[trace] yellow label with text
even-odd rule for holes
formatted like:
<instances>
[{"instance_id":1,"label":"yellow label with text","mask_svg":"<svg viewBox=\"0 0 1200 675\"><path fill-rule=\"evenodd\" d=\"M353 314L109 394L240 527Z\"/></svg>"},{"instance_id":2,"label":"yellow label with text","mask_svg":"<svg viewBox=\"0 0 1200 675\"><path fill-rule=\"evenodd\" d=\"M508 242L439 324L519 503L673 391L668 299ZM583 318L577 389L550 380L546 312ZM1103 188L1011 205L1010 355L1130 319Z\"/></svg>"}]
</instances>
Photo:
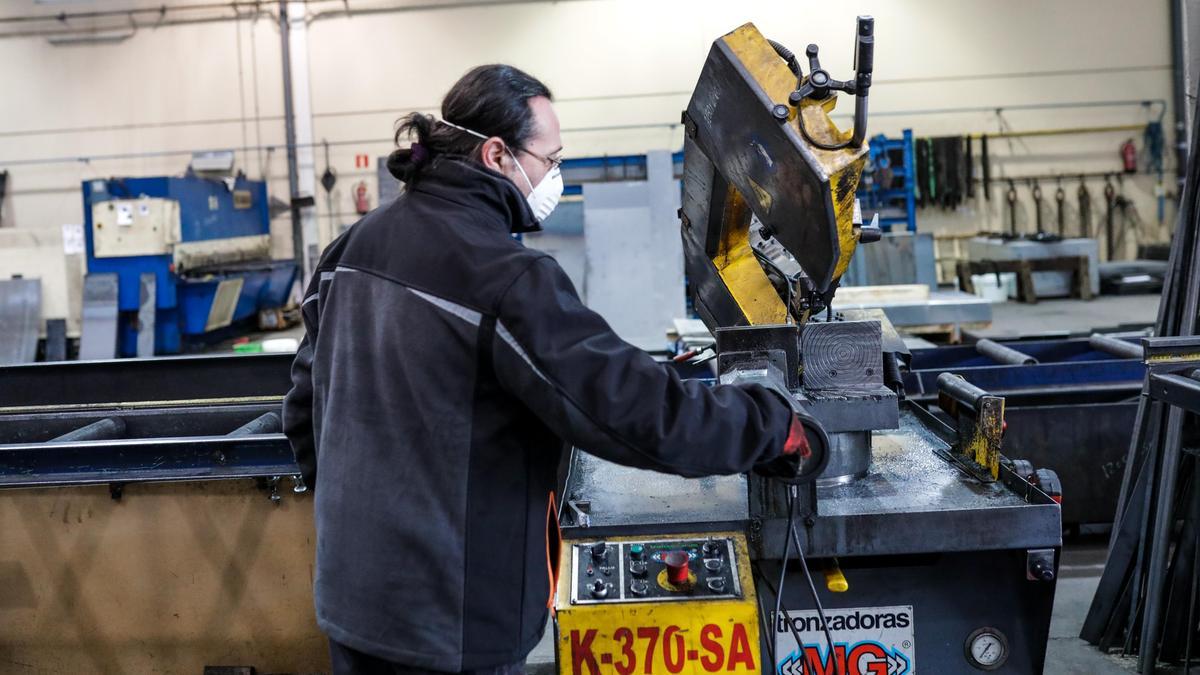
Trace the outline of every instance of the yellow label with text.
<instances>
[{"instance_id":1,"label":"yellow label with text","mask_svg":"<svg viewBox=\"0 0 1200 675\"><path fill-rule=\"evenodd\" d=\"M616 603L610 606L588 607L599 611L559 613L558 648L560 673L567 675L689 673L761 673L757 610L741 601Z\"/></svg>"},{"instance_id":2,"label":"yellow label with text","mask_svg":"<svg viewBox=\"0 0 1200 675\"><path fill-rule=\"evenodd\" d=\"M737 599L706 600L689 598L667 601L616 602L570 605L570 560L564 556L556 615L558 664L561 675L624 675L728 673L762 673L759 637L759 621L752 578L748 570L748 557L744 538L739 534L721 534L734 537L742 597ZM695 534L678 537L695 539ZM634 538L613 539L638 541Z\"/></svg>"}]
</instances>

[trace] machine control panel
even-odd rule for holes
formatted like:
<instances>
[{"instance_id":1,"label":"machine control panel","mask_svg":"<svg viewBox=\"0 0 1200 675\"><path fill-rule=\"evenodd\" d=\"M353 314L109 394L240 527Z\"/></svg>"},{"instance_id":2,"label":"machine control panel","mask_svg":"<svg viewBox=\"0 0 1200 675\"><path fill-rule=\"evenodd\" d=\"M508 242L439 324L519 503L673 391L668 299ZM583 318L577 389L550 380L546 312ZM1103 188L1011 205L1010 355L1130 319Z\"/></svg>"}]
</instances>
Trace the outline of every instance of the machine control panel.
<instances>
[{"instance_id":1,"label":"machine control panel","mask_svg":"<svg viewBox=\"0 0 1200 675\"><path fill-rule=\"evenodd\" d=\"M165 255L170 253L174 244L181 240L181 218L179 201L169 199L142 197L135 199L117 199L93 202L92 207L92 235L94 256L98 258L146 255Z\"/></svg>"},{"instance_id":2,"label":"machine control panel","mask_svg":"<svg viewBox=\"0 0 1200 675\"><path fill-rule=\"evenodd\" d=\"M610 542L601 540L573 544L571 551L572 581L571 604L588 604L622 602L675 601L698 599L706 600L742 597L737 565L744 564L737 556L733 540L725 536L695 539L672 539Z\"/></svg>"}]
</instances>

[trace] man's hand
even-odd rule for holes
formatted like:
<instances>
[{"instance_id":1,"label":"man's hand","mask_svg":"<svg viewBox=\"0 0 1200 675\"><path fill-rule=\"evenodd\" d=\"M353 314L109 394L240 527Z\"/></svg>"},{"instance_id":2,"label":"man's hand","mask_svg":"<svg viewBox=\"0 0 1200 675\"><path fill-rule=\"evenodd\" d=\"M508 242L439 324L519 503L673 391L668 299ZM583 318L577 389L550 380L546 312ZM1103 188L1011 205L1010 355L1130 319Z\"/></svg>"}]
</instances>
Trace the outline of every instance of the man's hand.
<instances>
[{"instance_id":1,"label":"man's hand","mask_svg":"<svg viewBox=\"0 0 1200 675\"><path fill-rule=\"evenodd\" d=\"M823 428L816 419L802 412L793 414L788 436L779 456L754 466L755 472L765 477L776 478L789 483L801 484L813 481L823 471L829 460L829 439Z\"/></svg>"}]
</instances>

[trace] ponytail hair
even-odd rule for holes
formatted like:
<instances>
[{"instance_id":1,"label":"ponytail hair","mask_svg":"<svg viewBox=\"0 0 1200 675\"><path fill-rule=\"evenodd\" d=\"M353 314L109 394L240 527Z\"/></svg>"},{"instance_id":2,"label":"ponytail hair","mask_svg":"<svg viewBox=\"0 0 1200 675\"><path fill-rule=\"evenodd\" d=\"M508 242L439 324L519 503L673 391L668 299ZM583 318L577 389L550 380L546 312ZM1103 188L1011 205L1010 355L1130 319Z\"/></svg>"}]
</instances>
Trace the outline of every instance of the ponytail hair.
<instances>
[{"instance_id":1,"label":"ponytail hair","mask_svg":"<svg viewBox=\"0 0 1200 675\"><path fill-rule=\"evenodd\" d=\"M495 64L476 67L463 76L451 89L442 102L442 118L454 124L486 135L499 137L513 149L522 148L537 132L534 117L528 101L537 96L552 98L550 90L534 77L512 66ZM418 182L423 171L443 157L456 157L477 160L483 139L438 121L432 116L414 112L398 120L395 138L397 149L388 157L387 166L393 176L407 184ZM413 139L409 147L400 147L403 139Z\"/></svg>"}]
</instances>

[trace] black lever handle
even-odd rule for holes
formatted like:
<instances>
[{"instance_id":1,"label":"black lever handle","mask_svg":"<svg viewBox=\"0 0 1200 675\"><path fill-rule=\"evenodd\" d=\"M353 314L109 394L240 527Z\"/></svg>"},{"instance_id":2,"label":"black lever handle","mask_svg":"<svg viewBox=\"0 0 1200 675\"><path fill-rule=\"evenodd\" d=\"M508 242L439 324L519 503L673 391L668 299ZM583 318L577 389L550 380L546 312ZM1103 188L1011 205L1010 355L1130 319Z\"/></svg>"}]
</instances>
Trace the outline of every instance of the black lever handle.
<instances>
[{"instance_id":1,"label":"black lever handle","mask_svg":"<svg viewBox=\"0 0 1200 675\"><path fill-rule=\"evenodd\" d=\"M850 139L842 144L834 145L823 144L809 137L800 119L800 131L810 143L823 149L834 150L846 147L861 147L866 137L868 104L867 99L872 80L874 45L874 18L869 16L858 16L857 23L855 53L855 75L853 80L845 81L835 80L820 66L819 49L816 44L809 44L806 49L810 70L808 78L789 95L789 104L797 107L805 99L825 100L835 91L843 91L855 96L854 128Z\"/></svg>"},{"instance_id":2,"label":"black lever handle","mask_svg":"<svg viewBox=\"0 0 1200 675\"><path fill-rule=\"evenodd\" d=\"M868 104L867 99L873 71L874 35L874 18L869 16L858 16L858 25L854 66L855 70L854 92L856 99L853 134L849 144L854 147L860 147L866 136Z\"/></svg>"}]
</instances>

